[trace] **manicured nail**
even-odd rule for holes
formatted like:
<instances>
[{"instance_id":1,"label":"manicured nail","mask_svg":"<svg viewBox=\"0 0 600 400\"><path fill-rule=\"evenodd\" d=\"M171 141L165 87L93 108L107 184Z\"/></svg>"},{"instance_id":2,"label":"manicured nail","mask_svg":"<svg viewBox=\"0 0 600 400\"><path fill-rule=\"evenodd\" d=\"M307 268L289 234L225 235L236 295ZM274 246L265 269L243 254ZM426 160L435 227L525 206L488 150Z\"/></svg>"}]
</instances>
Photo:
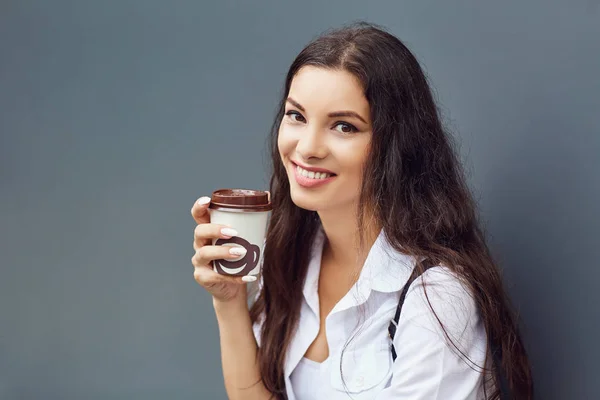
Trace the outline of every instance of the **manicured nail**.
<instances>
[{"instance_id":1,"label":"manicured nail","mask_svg":"<svg viewBox=\"0 0 600 400\"><path fill-rule=\"evenodd\" d=\"M222 230L221 228L221 233L223 236L232 237L237 236L238 234L238 233L235 229L229 228L223 228Z\"/></svg>"},{"instance_id":2,"label":"manicured nail","mask_svg":"<svg viewBox=\"0 0 600 400\"><path fill-rule=\"evenodd\" d=\"M197 201L199 205L205 205L211 202L211 198L209 197L203 196L205 197L202 197Z\"/></svg>"},{"instance_id":3,"label":"manicured nail","mask_svg":"<svg viewBox=\"0 0 600 400\"><path fill-rule=\"evenodd\" d=\"M230 247L229 253L232 255L238 256L242 256L246 255L247 251L245 248L241 247L232 247L231 249Z\"/></svg>"},{"instance_id":4,"label":"manicured nail","mask_svg":"<svg viewBox=\"0 0 600 400\"><path fill-rule=\"evenodd\" d=\"M244 276L242 277L242 281L247 282L253 282L257 280L256 276L248 275L249 276Z\"/></svg>"}]
</instances>

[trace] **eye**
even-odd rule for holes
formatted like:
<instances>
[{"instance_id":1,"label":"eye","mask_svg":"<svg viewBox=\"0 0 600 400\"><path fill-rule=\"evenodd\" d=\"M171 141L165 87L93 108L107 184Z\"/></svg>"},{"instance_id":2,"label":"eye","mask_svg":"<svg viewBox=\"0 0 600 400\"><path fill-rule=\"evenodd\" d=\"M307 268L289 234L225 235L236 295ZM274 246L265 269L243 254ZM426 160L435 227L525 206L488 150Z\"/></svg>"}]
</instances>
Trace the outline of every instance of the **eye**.
<instances>
[{"instance_id":1,"label":"eye","mask_svg":"<svg viewBox=\"0 0 600 400\"><path fill-rule=\"evenodd\" d=\"M289 111L285 114L294 122L302 122L300 123L306 122L305 118L299 113L295 111Z\"/></svg>"},{"instance_id":2,"label":"eye","mask_svg":"<svg viewBox=\"0 0 600 400\"><path fill-rule=\"evenodd\" d=\"M349 134L357 132L358 130L357 128L350 124L342 122L340 122L335 125L335 129L339 132L343 134Z\"/></svg>"}]
</instances>

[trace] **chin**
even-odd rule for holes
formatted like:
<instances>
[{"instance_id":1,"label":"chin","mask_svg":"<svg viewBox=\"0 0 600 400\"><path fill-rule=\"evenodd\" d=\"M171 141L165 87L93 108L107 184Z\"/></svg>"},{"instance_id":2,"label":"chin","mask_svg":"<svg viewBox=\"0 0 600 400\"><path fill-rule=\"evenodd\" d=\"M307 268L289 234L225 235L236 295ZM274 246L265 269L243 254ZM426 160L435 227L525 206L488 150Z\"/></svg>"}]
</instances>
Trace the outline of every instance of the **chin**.
<instances>
[{"instance_id":1,"label":"chin","mask_svg":"<svg viewBox=\"0 0 600 400\"><path fill-rule=\"evenodd\" d=\"M320 198L322 196L314 195L307 193L298 193L300 189L292 187L290 195L293 203L297 206L303 209L310 211L319 211L323 204L324 200Z\"/></svg>"}]
</instances>

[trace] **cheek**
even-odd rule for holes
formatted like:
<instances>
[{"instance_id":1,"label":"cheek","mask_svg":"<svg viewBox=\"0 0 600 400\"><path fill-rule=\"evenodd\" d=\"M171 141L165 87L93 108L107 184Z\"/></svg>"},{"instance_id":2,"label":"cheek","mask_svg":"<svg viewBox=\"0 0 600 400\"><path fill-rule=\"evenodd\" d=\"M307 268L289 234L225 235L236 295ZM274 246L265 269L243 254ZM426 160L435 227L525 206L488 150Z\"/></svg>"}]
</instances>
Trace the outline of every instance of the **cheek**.
<instances>
[{"instance_id":1,"label":"cheek","mask_svg":"<svg viewBox=\"0 0 600 400\"><path fill-rule=\"evenodd\" d=\"M342 169L345 170L355 178L362 178L362 172L368 156L367 148L367 144L358 142L359 143L348 143L346 142L336 147L336 156Z\"/></svg>"},{"instance_id":2,"label":"cheek","mask_svg":"<svg viewBox=\"0 0 600 400\"><path fill-rule=\"evenodd\" d=\"M278 141L277 139L279 153L282 158L290 154L290 153L294 148L294 143L293 139L285 127L286 126L280 126L278 134Z\"/></svg>"}]
</instances>

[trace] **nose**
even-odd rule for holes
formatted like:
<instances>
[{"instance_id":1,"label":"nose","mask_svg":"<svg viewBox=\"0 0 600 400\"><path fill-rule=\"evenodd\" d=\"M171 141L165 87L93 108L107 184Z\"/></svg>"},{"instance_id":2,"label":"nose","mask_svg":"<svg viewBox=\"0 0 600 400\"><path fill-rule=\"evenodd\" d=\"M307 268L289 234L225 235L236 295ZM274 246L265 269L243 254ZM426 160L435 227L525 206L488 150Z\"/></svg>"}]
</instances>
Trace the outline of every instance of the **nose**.
<instances>
[{"instance_id":1,"label":"nose","mask_svg":"<svg viewBox=\"0 0 600 400\"><path fill-rule=\"evenodd\" d=\"M297 152L304 160L308 160L311 158L317 158L322 159L326 157L328 153L328 149L327 147L324 133L316 129L307 128L298 141L296 147Z\"/></svg>"}]
</instances>

